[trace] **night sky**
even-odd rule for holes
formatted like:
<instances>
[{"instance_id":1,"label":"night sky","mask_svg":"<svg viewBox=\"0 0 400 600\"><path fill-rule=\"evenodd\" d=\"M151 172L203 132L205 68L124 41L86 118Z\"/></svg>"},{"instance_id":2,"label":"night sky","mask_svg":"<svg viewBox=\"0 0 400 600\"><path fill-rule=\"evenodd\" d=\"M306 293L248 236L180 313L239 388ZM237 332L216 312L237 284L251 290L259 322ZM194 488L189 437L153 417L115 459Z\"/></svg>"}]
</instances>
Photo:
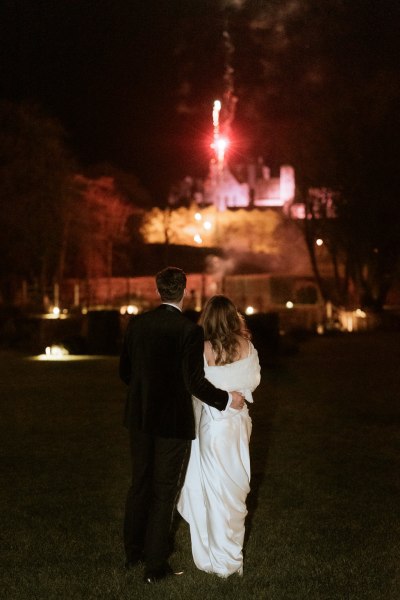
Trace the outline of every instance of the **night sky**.
<instances>
[{"instance_id":1,"label":"night sky","mask_svg":"<svg viewBox=\"0 0 400 600\"><path fill-rule=\"evenodd\" d=\"M229 60L234 68L235 93L239 98L233 128L236 138L235 152L238 160L261 154L274 165L291 159L290 152L280 140L279 132L290 126L287 116L295 111L296 103L288 104L291 81L307 81L306 89L323 102L333 83L351 81L353 68L357 74L355 85L359 83L364 68L366 78L371 71L393 67L398 59L398 35L399 13L397 0L185 0L2 0L0 11L1 45L1 97L14 101L27 100L39 103L44 112L59 119L67 132L69 144L82 167L107 162L135 174L153 194L165 194L171 182L188 174L205 175L209 153L212 102L223 93L226 56L222 40L223 30L229 30L233 49Z\"/></svg>"}]
</instances>

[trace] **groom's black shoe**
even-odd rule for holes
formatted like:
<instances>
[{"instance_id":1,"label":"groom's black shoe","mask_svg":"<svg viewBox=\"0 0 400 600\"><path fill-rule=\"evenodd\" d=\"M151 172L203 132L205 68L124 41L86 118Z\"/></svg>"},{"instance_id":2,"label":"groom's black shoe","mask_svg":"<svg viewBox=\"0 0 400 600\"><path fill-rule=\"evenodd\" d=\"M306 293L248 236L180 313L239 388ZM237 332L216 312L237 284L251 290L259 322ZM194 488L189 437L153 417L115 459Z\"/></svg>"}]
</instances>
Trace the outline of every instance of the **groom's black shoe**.
<instances>
[{"instance_id":1,"label":"groom's black shoe","mask_svg":"<svg viewBox=\"0 0 400 600\"><path fill-rule=\"evenodd\" d=\"M168 577L175 575L182 575L184 571L173 571L169 565L158 569L148 570L145 571L144 580L145 583L150 584L156 583L165 579Z\"/></svg>"}]
</instances>

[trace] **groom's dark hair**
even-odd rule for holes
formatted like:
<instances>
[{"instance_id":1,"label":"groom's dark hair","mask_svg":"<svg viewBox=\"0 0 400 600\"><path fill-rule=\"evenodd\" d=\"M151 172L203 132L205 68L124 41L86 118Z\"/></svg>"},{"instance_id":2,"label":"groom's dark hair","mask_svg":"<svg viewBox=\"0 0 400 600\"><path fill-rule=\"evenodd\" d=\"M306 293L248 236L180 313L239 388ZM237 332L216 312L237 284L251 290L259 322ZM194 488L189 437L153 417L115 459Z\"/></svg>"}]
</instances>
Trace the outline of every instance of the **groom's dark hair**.
<instances>
[{"instance_id":1,"label":"groom's dark hair","mask_svg":"<svg viewBox=\"0 0 400 600\"><path fill-rule=\"evenodd\" d=\"M156 281L157 289L163 302L178 302L182 299L186 285L187 278L183 270L175 267L167 267L156 274Z\"/></svg>"}]
</instances>

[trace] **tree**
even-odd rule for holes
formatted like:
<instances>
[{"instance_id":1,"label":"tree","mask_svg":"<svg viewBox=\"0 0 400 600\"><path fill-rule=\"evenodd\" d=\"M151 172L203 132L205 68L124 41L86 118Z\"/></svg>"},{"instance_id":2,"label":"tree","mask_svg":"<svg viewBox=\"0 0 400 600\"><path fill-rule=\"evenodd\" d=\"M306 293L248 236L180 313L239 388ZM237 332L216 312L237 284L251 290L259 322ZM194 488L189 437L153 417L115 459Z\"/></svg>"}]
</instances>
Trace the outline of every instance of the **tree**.
<instances>
[{"instance_id":1,"label":"tree","mask_svg":"<svg viewBox=\"0 0 400 600\"><path fill-rule=\"evenodd\" d=\"M65 134L57 121L42 114L38 107L25 104L19 105L3 102L0 106L0 221L2 233L0 237L0 276L1 292L4 303L11 303L23 279L37 288L39 298L43 298L48 288L58 276L65 243L65 229L72 193L71 176L74 164L65 144Z\"/></svg>"},{"instance_id":2,"label":"tree","mask_svg":"<svg viewBox=\"0 0 400 600\"><path fill-rule=\"evenodd\" d=\"M336 284L335 296L343 304L349 303L349 288L356 289L354 300L366 307L381 311L390 287L400 276L400 206L398 199L400 181L397 165L399 150L400 123L397 108L400 98L400 83L398 75L389 68L383 69L378 73L371 73L362 80L358 75L358 86L352 87L348 78L348 86L330 105L323 115L319 115L319 126L324 133L323 144L308 150L308 159L312 169L305 178L308 182L312 172L316 182L320 182L337 191L334 200L336 207L335 219L327 219L322 215L316 217L312 209L313 200L303 183L302 194L307 205L308 219L305 225L306 236L311 253L315 251L315 237L324 237L330 251ZM326 160L325 164L318 157L318 148Z\"/></svg>"},{"instance_id":3,"label":"tree","mask_svg":"<svg viewBox=\"0 0 400 600\"><path fill-rule=\"evenodd\" d=\"M124 259L126 259L124 248L128 243L129 239L127 227L127 223L132 216L144 212L128 201L127 197L120 194L113 178L104 176L94 179L90 179L82 175L74 175L74 182L76 192L73 211L71 211L68 241L68 254L67 258L68 272L70 276L89 278L98 277L111 277L120 269L118 252L122 253Z\"/></svg>"},{"instance_id":4,"label":"tree","mask_svg":"<svg viewBox=\"0 0 400 600\"><path fill-rule=\"evenodd\" d=\"M88 168L85 172L86 177L93 180L98 180L101 178L112 178L114 191L125 204L130 204L136 209L149 209L152 205L152 200L149 192L141 183L136 175L125 171L109 163L101 163Z\"/></svg>"}]
</instances>

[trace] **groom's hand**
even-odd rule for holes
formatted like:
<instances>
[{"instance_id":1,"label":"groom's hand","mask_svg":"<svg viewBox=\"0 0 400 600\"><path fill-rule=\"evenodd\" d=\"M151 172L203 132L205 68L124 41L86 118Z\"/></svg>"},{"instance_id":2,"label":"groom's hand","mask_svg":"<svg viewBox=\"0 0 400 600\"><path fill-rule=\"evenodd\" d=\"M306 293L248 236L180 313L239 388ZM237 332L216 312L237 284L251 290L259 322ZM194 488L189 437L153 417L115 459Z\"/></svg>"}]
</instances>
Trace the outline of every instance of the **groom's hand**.
<instances>
[{"instance_id":1,"label":"groom's hand","mask_svg":"<svg viewBox=\"0 0 400 600\"><path fill-rule=\"evenodd\" d=\"M244 406L245 400L243 395L239 392L235 391L231 392L232 397L232 401L230 405L230 407L237 410L241 410Z\"/></svg>"}]
</instances>

